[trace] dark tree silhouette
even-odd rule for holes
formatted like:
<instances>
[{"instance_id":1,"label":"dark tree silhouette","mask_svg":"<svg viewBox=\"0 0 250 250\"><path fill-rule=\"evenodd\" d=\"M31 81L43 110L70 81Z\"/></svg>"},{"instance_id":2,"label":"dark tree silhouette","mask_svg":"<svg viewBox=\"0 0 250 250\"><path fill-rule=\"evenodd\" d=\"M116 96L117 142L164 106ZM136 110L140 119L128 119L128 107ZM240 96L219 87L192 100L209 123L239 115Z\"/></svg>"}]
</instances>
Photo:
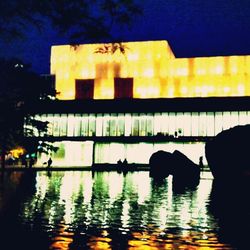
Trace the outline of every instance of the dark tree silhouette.
<instances>
[{"instance_id":1,"label":"dark tree silhouette","mask_svg":"<svg viewBox=\"0 0 250 250\"><path fill-rule=\"evenodd\" d=\"M46 88L42 78L38 75L30 71L27 65L25 65L18 60L11 60L7 61L2 59L0 62L0 126L0 148L2 169L5 165L5 156L13 147L22 146L29 153L36 153L38 150L47 152L50 149L54 149L51 145L44 143L38 148L39 144L38 140L30 140L29 138L34 136L35 134L46 133L48 123L40 121L34 118L34 114L30 112L29 106L34 104L42 98L44 99L45 95L52 95L55 91L48 87ZM24 128L24 120L26 125Z\"/></svg>"},{"instance_id":2,"label":"dark tree silhouette","mask_svg":"<svg viewBox=\"0 0 250 250\"><path fill-rule=\"evenodd\" d=\"M136 2L136 0L70 0L45 0L41 1L33 0L13 0L11 1L0 1L0 33L2 38L7 38L9 39L22 36L26 27L31 24L35 26L42 31L43 27L48 22L60 32L68 34L71 39L72 44L84 41L90 41L99 42L104 40L114 41L118 41L119 37L110 36L114 27L130 27L136 17L142 14L142 8Z\"/></svg>"},{"instance_id":3,"label":"dark tree silhouette","mask_svg":"<svg viewBox=\"0 0 250 250\"><path fill-rule=\"evenodd\" d=\"M107 41L113 43L103 47L96 53L113 53L117 50L124 54L126 48L122 43L114 41L119 41L119 37L111 36L113 27L131 26L135 18L142 13L140 7L135 0L47 0L40 1L34 0L13 0L11 1L0 1L0 40L7 42L17 38L21 38L25 36L25 29L31 25L35 26L42 32L48 23L61 33L66 33L70 38L70 43L76 45L83 42L89 41L100 42ZM2 162L2 168L5 164L5 156L8 151L15 146L20 145L24 146L28 152L35 151L39 145L39 150L47 152L54 149L52 145L40 144L35 140L27 140L32 137L32 133L38 133L47 129L47 124L42 122L37 121L27 108L31 103L42 99L46 99L48 95L53 95L54 90L43 88L44 84L41 82L41 78L28 70L28 68L19 61L15 60L6 61L0 59L0 103L1 107L0 112L0 146ZM24 119L26 124L25 131L23 129Z\"/></svg>"}]
</instances>

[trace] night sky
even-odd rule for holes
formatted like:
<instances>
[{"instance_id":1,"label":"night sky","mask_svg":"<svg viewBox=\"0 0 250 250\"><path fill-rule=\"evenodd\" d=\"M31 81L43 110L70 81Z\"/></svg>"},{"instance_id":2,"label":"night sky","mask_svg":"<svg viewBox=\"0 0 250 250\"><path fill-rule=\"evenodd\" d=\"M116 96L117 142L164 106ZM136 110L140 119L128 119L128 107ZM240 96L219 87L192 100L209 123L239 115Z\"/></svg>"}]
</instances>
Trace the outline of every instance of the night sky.
<instances>
[{"instance_id":1,"label":"night sky","mask_svg":"<svg viewBox=\"0 0 250 250\"><path fill-rule=\"evenodd\" d=\"M142 5L144 14L136 19L133 26L130 30L120 29L114 29L113 33L123 41L165 40L167 39L176 57L192 57L205 56L228 55L243 55L250 54L250 0L169 0L145 0L139 1ZM1 42L0 55L9 58L15 56L32 65L33 69L37 72L43 74L49 73L50 46L58 44L69 44L69 38L65 35L59 35L49 24L41 32L31 27L27 29L25 38L7 43Z\"/></svg>"}]
</instances>

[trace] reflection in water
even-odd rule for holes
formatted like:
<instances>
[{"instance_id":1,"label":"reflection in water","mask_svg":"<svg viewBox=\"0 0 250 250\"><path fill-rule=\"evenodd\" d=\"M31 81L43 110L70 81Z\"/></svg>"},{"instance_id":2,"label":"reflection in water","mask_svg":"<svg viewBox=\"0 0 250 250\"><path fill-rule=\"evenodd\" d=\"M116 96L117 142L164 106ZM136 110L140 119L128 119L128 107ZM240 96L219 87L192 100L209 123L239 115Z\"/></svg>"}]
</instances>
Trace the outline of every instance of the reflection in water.
<instances>
[{"instance_id":1,"label":"reflection in water","mask_svg":"<svg viewBox=\"0 0 250 250\"><path fill-rule=\"evenodd\" d=\"M210 196L210 202L208 207L210 211L218 221L219 232L222 236L224 241L230 241L232 244L237 246L237 249L249 249L249 235L250 215L250 211L249 194L250 186L249 177L245 178L247 179L242 178L239 182L236 178L234 180L230 179L222 182L216 181L213 182L212 190Z\"/></svg>"},{"instance_id":2,"label":"reflection in water","mask_svg":"<svg viewBox=\"0 0 250 250\"><path fill-rule=\"evenodd\" d=\"M7 204L15 201L14 210L0 210L1 214L5 217L1 224L1 233L5 238L9 245L8 249L150 249L231 249L230 240L221 236L222 229L218 223L218 216L214 214L209 198L212 186L212 179L201 179L198 187L194 190L186 190L181 193L173 192L172 180L171 176L159 183L152 180L149 176L149 172L130 172L125 175L115 172L66 171L62 172L57 171L48 176L46 172L35 172L27 178L25 173L13 173L3 177L0 182L0 200ZM17 186L19 187L10 189L9 186ZM3 180L6 184L3 189ZM8 190L12 190L6 196Z\"/></svg>"}]
</instances>

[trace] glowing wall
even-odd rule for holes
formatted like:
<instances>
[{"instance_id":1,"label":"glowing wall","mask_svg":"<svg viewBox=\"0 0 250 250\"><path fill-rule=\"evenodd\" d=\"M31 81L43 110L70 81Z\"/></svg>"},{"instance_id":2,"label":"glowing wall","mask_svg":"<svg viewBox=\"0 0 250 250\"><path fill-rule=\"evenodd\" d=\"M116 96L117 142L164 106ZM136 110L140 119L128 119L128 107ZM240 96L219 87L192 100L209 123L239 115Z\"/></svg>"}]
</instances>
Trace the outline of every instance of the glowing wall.
<instances>
[{"instance_id":1,"label":"glowing wall","mask_svg":"<svg viewBox=\"0 0 250 250\"><path fill-rule=\"evenodd\" d=\"M66 141L54 142L54 146L59 147L58 151L51 154L53 162L52 164L53 168L62 167L90 167L93 163L98 164L108 163L109 164L116 164L118 160L123 160L126 158L129 164L133 163L140 164L148 164L150 156L155 152L162 150L172 152L177 149L184 154L195 163L199 164L199 157L203 156L204 162L202 163L207 164L205 156L205 142L196 142L192 143L186 142L170 142L148 143L144 142L134 143L101 142L96 142L94 146L93 141ZM40 167L42 166L47 167L43 163L48 160L49 156L43 153L39 155L36 165Z\"/></svg>"},{"instance_id":2,"label":"glowing wall","mask_svg":"<svg viewBox=\"0 0 250 250\"><path fill-rule=\"evenodd\" d=\"M124 43L127 48L125 55L118 52L112 54L107 54L95 53L96 50L102 46L102 44L96 44L80 45L76 47L67 45L63 46L53 46L51 53L51 73L56 75L56 90L61 93L58 96L59 99L75 99L75 79L94 79L94 99L110 99L114 98L114 77L128 78L130 77L134 79L133 86L134 97L139 98L156 97L165 95L163 86L167 85L167 79L169 74L171 62L174 56L166 41L158 41L156 42L134 42Z\"/></svg>"},{"instance_id":3,"label":"glowing wall","mask_svg":"<svg viewBox=\"0 0 250 250\"><path fill-rule=\"evenodd\" d=\"M52 153L51 157L53 160L52 165L53 167L72 166L70 167L79 166L91 166L93 162L92 163L93 147L93 141L86 141L82 142L72 141L63 141L59 142L54 142L54 146L58 147L59 149L55 152ZM38 159L36 165L39 166L45 166L43 163L48 161L49 156L44 153L40 153L42 154L38 155Z\"/></svg>"},{"instance_id":4,"label":"glowing wall","mask_svg":"<svg viewBox=\"0 0 250 250\"><path fill-rule=\"evenodd\" d=\"M56 74L56 88L59 93L57 99L75 99L75 79L94 79L94 99L114 99L114 77L129 78L133 78L133 98L148 98L189 97L226 96L250 96L250 90L247 85L250 81L250 56L205 57L201 58L175 58L174 54L166 41L148 41L146 42L131 42L123 43L127 49L124 55L118 51L113 54L109 54L96 53L97 49L103 46L103 44L90 44L74 46L67 45L61 46L53 46L51 52L51 74Z\"/></svg>"}]
</instances>

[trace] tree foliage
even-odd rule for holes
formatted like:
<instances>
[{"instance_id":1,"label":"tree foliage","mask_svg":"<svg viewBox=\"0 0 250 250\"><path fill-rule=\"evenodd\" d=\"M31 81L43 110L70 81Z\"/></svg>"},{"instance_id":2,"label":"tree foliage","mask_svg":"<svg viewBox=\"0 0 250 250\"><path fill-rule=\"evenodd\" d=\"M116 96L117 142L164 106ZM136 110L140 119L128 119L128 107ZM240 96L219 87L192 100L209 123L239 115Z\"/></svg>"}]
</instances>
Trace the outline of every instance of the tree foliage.
<instances>
[{"instance_id":1,"label":"tree foliage","mask_svg":"<svg viewBox=\"0 0 250 250\"><path fill-rule=\"evenodd\" d=\"M47 152L48 148L54 149L50 144L43 143L39 149L39 141L35 139L30 140L31 137L38 133L46 133L48 126L47 122L38 121L30 111L29 106L33 105L47 94L51 94L55 90L52 90L48 87L46 88L42 78L38 75L30 71L29 68L18 60L7 60L1 59L0 62L0 126L0 149L2 161L2 166L4 166L5 155L12 149L19 146L23 147L27 153L36 153L38 150ZM24 121L26 125L24 128Z\"/></svg>"},{"instance_id":2,"label":"tree foliage","mask_svg":"<svg viewBox=\"0 0 250 250\"><path fill-rule=\"evenodd\" d=\"M107 54L113 54L117 51L118 51L122 54L126 54L125 53L128 48L124 43L120 42L116 42L114 43L104 44L96 49L95 52L96 53L105 54L109 53Z\"/></svg>"},{"instance_id":3,"label":"tree foliage","mask_svg":"<svg viewBox=\"0 0 250 250\"><path fill-rule=\"evenodd\" d=\"M42 30L44 24L44 20L49 20L53 26L60 32L67 33L71 37L72 43L81 40L86 39L89 41L99 42L104 39L111 41L120 39L111 35L113 26L126 27L131 26L136 17L142 14L140 5L136 3L136 0L62 0L45 0L41 1L33 0L13 0L11 1L0 1L0 31L1 37L11 38L16 37L21 37L25 28L31 24Z\"/></svg>"},{"instance_id":4,"label":"tree foliage","mask_svg":"<svg viewBox=\"0 0 250 250\"><path fill-rule=\"evenodd\" d=\"M5 42L25 36L26 28L32 25L42 31L48 23L60 32L65 33L70 37L71 44L77 44L88 41L95 42L101 42L105 41L112 42L112 45L104 46L96 53L113 53L117 50L124 54L126 48L121 42L115 42L119 40L112 32L113 27L131 26L135 17L141 14L141 7L137 4L135 0L46 0L39 1L35 0L12 0L10 1L0 1L0 39ZM38 76L28 70L28 68L19 61L15 60L8 61L0 59L0 103L1 107L0 112L0 149L3 160L6 152L15 146L20 145L25 147L27 151L35 151L39 146L39 150L47 152L54 149L52 145L41 143L35 140L26 140L27 138L32 137L32 133L39 133L39 131L46 131L47 127L46 123L36 121L35 117L25 107L29 104L40 99L46 99L48 95L53 95L56 90L47 89ZM23 129L24 119L26 124L25 131Z\"/></svg>"}]
</instances>

